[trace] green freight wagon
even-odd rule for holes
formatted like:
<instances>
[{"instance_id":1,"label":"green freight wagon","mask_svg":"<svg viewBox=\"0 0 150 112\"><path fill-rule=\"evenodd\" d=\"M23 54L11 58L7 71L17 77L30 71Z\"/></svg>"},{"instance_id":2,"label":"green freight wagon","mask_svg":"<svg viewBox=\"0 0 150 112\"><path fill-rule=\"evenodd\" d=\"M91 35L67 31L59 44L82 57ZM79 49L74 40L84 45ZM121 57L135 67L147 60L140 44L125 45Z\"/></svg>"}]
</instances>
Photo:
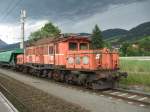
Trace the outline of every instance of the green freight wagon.
<instances>
[{"instance_id":1,"label":"green freight wagon","mask_svg":"<svg viewBox=\"0 0 150 112\"><path fill-rule=\"evenodd\" d=\"M18 54L23 54L23 49L14 49L16 50L4 51L0 52L0 64L3 65L10 66L14 66L15 65L17 60L16 57Z\"/></svg>"}]
</instances>

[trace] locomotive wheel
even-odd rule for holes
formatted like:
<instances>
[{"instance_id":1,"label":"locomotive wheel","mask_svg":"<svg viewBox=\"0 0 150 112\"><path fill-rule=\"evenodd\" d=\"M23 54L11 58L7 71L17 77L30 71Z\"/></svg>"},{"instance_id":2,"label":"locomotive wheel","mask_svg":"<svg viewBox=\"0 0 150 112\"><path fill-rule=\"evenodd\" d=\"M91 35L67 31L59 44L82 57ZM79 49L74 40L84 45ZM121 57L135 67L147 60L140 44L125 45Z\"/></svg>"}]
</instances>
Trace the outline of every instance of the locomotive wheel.
<instances>
[{"instance_id":1,"label":"locomotive wheel","mask_svg":"<svg viewBox=\"0 0 150 112\"><path fill-rule=\"evenodd\" d=\"M87 75L85 74L80 74L77 78L77 84L80 85L86 85Z\"/></svg>"},{"instance_id":2,"label":"locomotive wheel","mask_svg":"<svg viewBox=\"0 0 150 112\"><path fill-rule=\"evenodd\" d=\"M63 82L64 82L65 78L64 79L65 75L65 74L61 72L60 75L60 81Z\"/></svg>"},{"instance_id":3,"label":"locomotive wheel","mask_svg":"<svg viewBox=\"0 0 150 112\"><path fill-rule=\"evenodd\" d=\"M18 69L20 72L23 70L23 67L20 66Z\"/></svg>"},{"instance_id":4,"label":"locomotive wheel","mask_svg":"<svg viewBox=\"0 0 150 112\"><path fill-rule=\"evenodd\" d=\"M65 82L69 84L73 84L74 83L73 80L72 74L68 74L64 76Z\"/></svg>"},{"instance_id":5,"label":"locomotive wheel","mask_svg":"<svg viewBox=\"0 0 150 112\"><path fill-rule=\"evenodd\" d=\"M36 75L37 77L41 77L41 71L40 70L36 70Z\"/></svg>"},{"instance_id":6,"label":"locomotive wheel","mask_svg":"<svg viewBox=\"0 0 150 112\"><path fill-rule=\"evenodd\" d=\"M61 75L59 71L55 71L53 74L53 79L56 81L61 81Z\"/></svg>"},{"instance_id":7,"label":"locomotive wheel","mask_svg":"<svg viewBox=\"0 0 150 112\"><path fill-rule=\"evenodd\" d=\"M53 77L53 71L49 71L48 76L49 79L52 79Z\"/></svg>"},{"instance_id":8,"label":"locomotive wheel","mask_svg":"<svg viewBox=\"0 0 150 112\"><path fill-rule=\"evenodd\" d=\"M92 82L86 82L85 85L86 88L91 89L92 89Z\"/></svg>"},{"instance_id":9,"label":"locomotive wheel","mask_svg":"<svg viewBox=\"0 0 150 112\"><path fill-rule=\"evenodd\" d=\"M30 75L34 75L34 69L30 68L29 69L29 73Z\"/></svg>"},{"instance_id":10,"label":"locomotive wheel","mask_svg":"<svg viewBox=\"0 0 150 112\"><path fill-rule=\"evenodd\" d=\"M42 77L47 77L48 75L48 71L47 70L43 70L42 73Z\"/></svg>"},{"instance_id":11,"label":"locomotive wheel","mask_svg":"<svg viewBox=\"0 0 150 112\"><path fill-rule=\"evenodd\" d=\"M64 77L65 82L68 83L69 82L68 78L69 80L67 73Z\"/></svg>"},{"instance_id":12,"label":"locomotive wheel","mask_svg":"<svg viewBox=\"0 0 150 112\"><path fill-rule=\"evenodd\" d=\"M28 68L26 67L23 68L23 73L28 73Z\"/></svg>"}]
</instances>

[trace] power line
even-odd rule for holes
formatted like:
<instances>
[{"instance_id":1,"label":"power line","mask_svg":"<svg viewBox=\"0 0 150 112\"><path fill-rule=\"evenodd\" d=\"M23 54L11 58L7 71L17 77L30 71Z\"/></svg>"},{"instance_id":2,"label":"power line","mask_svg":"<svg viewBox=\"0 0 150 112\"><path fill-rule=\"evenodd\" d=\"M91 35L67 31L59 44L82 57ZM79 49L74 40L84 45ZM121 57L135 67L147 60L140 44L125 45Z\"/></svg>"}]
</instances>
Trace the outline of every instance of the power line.
<instances>
[{"instance_id":1,"label":"power line","mask_svg":"<svg viewBox=\"0 0 150 112\"><path fill-rule=\"evenodd\" d=\"M9 4L8 2L8 6L6 6L6 9L4 9L1 13L1 15L4 15L6 11L5 10L8 10L13 3L15 1L11 0ZM1 20L3 16L1 16L0 20Z\"/></svg>"},{"instance_id":2,"label":"power line","mask_svg":"<svg viewBox=\"0 0 150 112\"><path fill-rule=\"evenodd\" d=\"M2 21L5 20L6 22L8 15L9 17L9 14L15 10L18 5L23 1L21 0L20 0L16 1L16 2L13 6L12 4L12 8L9 8L5 16L3 16Z\"/></svg>"},{"instance_id":3,"label":"power line","mask_svg":"<svg viewBox=\"0 0 150 112\"><path fill-rule=\"evenodd\" d=\"M4 20L7 21L7 18L11 12L12 13L17 7L20 4L22 0L18 0L15 3L14 0L10 0L13 1L13 3L11 2L12 4L10 4L7 6L8 9L6 11L3 12L6 12L4 16L1 16L2 17L0 20L1 22L4 21ZM11 26L10 25L8 25L8 28L11 28ZM14 3L14 4L13 3Z\"/></svg>"}]
</instances>

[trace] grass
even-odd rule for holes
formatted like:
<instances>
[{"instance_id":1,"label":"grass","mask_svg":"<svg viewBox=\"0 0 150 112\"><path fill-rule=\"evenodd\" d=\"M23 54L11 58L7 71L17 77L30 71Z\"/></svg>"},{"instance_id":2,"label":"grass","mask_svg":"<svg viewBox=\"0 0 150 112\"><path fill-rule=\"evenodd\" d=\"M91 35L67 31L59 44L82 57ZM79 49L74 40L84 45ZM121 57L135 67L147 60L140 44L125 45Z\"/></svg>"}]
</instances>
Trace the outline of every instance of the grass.
<instances>
[{"instance_id":1,"label":"grass","mask_svg":"<svg viewBox=\"0 0 150 112\"><path fill-rule=\"evenodd\" d=\"M124 71L128 73L128 77L127 79L123 79L121 82L122 84L131 85L140 85L149 86L150 88L150 61L148 60L149 61L141 60L122 60L124 59L120 60L121 71Z\"/></svg>"}]
</instances>

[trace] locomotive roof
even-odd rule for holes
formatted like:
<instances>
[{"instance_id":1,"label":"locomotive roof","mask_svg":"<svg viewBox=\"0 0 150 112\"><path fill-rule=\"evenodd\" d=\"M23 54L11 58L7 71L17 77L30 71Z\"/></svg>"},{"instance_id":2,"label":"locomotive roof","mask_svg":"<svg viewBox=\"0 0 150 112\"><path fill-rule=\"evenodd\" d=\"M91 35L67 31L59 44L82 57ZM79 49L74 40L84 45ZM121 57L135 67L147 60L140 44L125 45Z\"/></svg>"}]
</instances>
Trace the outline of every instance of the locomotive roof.
<instances>
[{"instance_id":1,"label":"locomotive roof","mask_svg":"<svg viewBox=\"0 0 150 112\"><path fill-rule=\"evenodd\" d=\"M29 46L33 46L47 44L54 42L56 43L59 42L71 40L80 40L89 41L90 42L89 38L84 36L67 36L69 37L65 37L53 38L54 37L44 38L40 39L27 45L27 48Z\"/></svg>"}]
</instances>

